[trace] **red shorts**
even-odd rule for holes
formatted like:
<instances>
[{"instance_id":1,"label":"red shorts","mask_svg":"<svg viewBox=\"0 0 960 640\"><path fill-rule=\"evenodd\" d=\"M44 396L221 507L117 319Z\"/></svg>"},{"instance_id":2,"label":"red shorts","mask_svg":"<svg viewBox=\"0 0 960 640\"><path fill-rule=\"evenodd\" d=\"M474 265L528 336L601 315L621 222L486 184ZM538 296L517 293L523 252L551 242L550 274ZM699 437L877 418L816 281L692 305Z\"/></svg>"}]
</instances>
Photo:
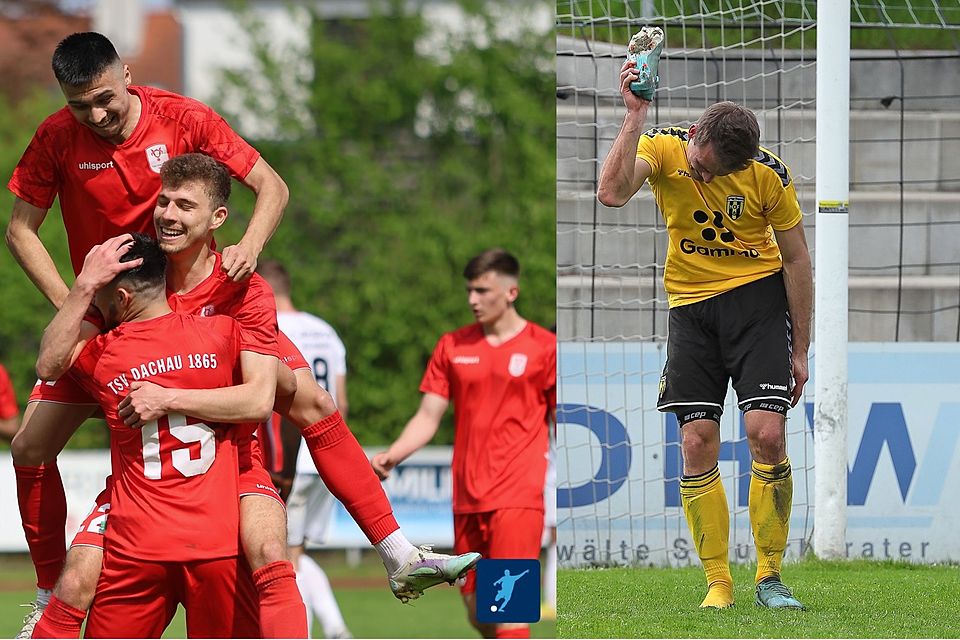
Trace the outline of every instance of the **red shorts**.
<instances>
[{"instance_id":1,"label":"red shorts","mask_svg":"<svg viewBox=\"0 0 960 640\"><path fill-rule=\"evenodd\" d=\"M256 440L251 438L249 446L239 445L238 450L240 462L239 485L239 496L260 495L272 498L282 505L284 504L271 479L270 475L263 466L259 445ZM106 528L110 506L112 487L112 476L107 476L105 489L98 495L90 512L82 522L70 546L88 546L104 549L104 532Z\"/></svg>"},{"instance_id":2,"label":"red shorts","mask_svg":"<svg viewBox=\"0 0 960 640\"><path fill-rule=\"evenodd\" d=\"M278 331L278 351L280 362L294 371L301 368L313 368L305 359L298 348L294 344L282 331Z\"/></svg>"},{"instance_id":3,"label":"red shorts","mask_svg":"<svg viewBox=\"0 0 960 640\"><path fill-rule=\"evenodd\" d=\"M113 553L108 549L105 554L94 601L88 615L85 638L159 638L173 617L178 603L182 603L186 612L187 638L260 638L257 596L249 568L243 558L235 557L185 562L165 562L137 560Z\"/></svg>"},{"instance_id":4,"label":"red shorts","mask_svg":"<svg viewBox=\"0 0 960 640\"><path fill-rule=\"evenodd\" d=\"M98 405L97 401L75 381L71 374L67 372L58 380L46 382L38 379L29 397L28 402L42 401L62 404L83 405Z\"/></svg>"},{"instance_id":5,"label":"red shorts","mask_svg":"<svg viewBox=\"0 0 960 640\"><path fill-rule=\"evenodd\" d=\"M543 510L520 508L505 508L487 512L460 514L454 514L454 553L458 555L472 551L479 552L485 559L535 559L539 558L544 520ZM476 578L474 570L467 574L465 583L461 588L461 593L476 593Z\"/></svg>"}]
</instances>

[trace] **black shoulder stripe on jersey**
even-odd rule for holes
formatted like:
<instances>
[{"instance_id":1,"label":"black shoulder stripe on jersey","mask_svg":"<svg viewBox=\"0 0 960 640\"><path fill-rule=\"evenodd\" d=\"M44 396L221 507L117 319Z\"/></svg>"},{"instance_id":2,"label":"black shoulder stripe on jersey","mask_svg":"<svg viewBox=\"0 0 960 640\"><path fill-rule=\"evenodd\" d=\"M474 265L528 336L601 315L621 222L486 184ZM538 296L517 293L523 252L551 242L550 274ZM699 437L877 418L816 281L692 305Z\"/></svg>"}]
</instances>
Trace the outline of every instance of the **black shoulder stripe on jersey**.
<instances>
[{"instance_id":1,"label":"black shoulder stripe on jersey","mask_svg":"<svg viewBox=\"0 0 960 640\"><path fill-rule=\"evenodd\" d=\"M688 140L688 131L680 128L653 128L644 133L645 136L652 138L659 134L660 135L671 135L679 138L682 140Z\"/></svg>"},{"instance_id":2,"label":"black shoulder stripe on jersey","mask_svg":"<svg viewBox=\"0 0 960 640\"><path fill-rule=\"evenodd\" d=\"M784 187L789 186L791 179L789 173L785 165L777 158L764 148L760 147L758 155L754 157L755 161L772 169L779 177Z\"/></svg>"}]
</instances>

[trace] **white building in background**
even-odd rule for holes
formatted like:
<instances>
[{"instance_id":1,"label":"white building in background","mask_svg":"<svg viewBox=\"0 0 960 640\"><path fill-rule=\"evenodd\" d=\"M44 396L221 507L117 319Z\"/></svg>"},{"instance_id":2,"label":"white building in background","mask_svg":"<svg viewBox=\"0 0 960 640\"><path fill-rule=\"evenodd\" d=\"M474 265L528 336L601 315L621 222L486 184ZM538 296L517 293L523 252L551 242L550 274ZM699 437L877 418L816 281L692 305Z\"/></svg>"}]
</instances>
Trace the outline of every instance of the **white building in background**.
<instances>
[{"instance_id":1,"label":"white building in background","mask_svg":"<svg viewBox=\"0 0 960 640\"><path fill-rule=\"evenodd\" d=\"M172 0L172 6L182 26L184 53L184 93L206 102L212 101L219 96L221 74L224 69L244 71L253 69L255 60L248 32L230 3L222 0ZM333 19L363 18L369 13L367 0L250 0L247 5L250 14L267 36L273 53L285 61L282 67L289 88L294 88L298 77L309 76L311 71L308 64L310 8L315 8L321 16ZM420 6L426 21L434 29L418 46L418 53L439 52L448 41L461 41L482 30L479 25L473 25L457 4L448 0L425 0L409 4L413 7ZM505 37L524 28L531 28L546 33L554 27L554 7L546 0L520 0L507 7L508 14L500 21ZM248 116L235 125L248 136L270 135L262 123ZM233 112L243 114L243 105L227 103L223 106Z\"/></svg>"}]
</instances>

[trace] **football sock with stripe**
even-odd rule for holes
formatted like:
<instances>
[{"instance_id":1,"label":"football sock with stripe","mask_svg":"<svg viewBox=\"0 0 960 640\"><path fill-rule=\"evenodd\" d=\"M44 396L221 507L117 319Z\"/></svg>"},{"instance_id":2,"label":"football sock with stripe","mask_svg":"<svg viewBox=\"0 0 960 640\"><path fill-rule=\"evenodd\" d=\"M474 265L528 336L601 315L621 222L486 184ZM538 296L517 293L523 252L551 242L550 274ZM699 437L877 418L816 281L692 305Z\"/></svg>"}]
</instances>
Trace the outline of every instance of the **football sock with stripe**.
<instances>
[{"instance_id":1,"label":"football sock with stripe","mask_svg":"<svg viewBox=\"0 0 960 640\"><path fill-rule=\"evenodd\" d=\"M791 512L793 492L792 472L789 457L774 466L753 461L749 495L749 516L757 550L758 564L756 576L756 583L767 577L779 576L789 530L789 521Z\"/></svg>"},{"instance_id":2,"label":"football sock with stripe","mask_svg":"<svg viewBox=\"0 0 960 640\"><path fill-rule=\"evenodd\" d=\"M386 495L366 455L338 411L301 430L318 472L333 495L342 503L372 544L378 543L399 528Z\"/></svg>"},{"instance_id":3,"label":"football sock with stripe","mask_svg":"<svg viewBox=\"0 0 960 640\"><path fill-rule=\"evenodd\" d=\"M55 596L51 596L48 604L41 618L34 628L32 638L79 638L82 624L86 616L86 611L75 608L59 600Z\"/></svg>"},{"instance_id":4,"label":"football sock with stripe","mask_svg":"<svg viewBox=\"0 0 960 640\"><path fill-rule=\"evenodd\" d=\"M257 589L260 609L260 629L263 638L304 638L308 637L305 607L296 583L296 574L290 561L277 561L266 565L253 572L253 578Z\"/></svg>"},{"instance_id":5,"label":"football sock with stripe","mask_svg":"<svg viewBox=\"0 0 960 640\"><path fill-rule=\"evenodd\" d=\"M66 500L62 480L55 460L40 466L26 466L14 465L17 485L17 494L22 525L37 576L37 587L52 590L64 566L66 554L65 532L66 522Z\"/></svg>"},{"instance_id":6,"label":"football sock with stripe","mask_svg":"<svg viewBox=\"0 0 960 640\"><path fill-rule=\"evenodd\" d=\"M501 628L499 625L495 632L495 638L502 639L514 638L518 639L525 638L530 638L530 630L528 626L522 627Z\"/></svg>"},{"instance_id":7,"label":"football sock with stripe","mask_svg":"<svg viewBox=\"0 0 960 640\"><path fill-rule=\"evenodd\" d=\"M729 514L727 501L718 466L711 470L695 476L682 476L680 483L680 495L689 528L699 557L704 569L708 586L708 594L701 607L725 607L733 604L732 577L730 573L728 553L729 542Z\"/></svg>"}]
</instances>

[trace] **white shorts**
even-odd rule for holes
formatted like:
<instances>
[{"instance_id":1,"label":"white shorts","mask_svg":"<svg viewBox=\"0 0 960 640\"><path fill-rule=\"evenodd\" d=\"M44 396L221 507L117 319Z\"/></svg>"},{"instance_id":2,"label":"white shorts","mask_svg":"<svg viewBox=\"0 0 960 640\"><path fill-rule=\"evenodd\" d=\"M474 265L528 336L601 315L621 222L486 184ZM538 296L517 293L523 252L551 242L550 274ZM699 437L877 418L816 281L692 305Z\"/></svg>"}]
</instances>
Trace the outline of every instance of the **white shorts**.
<instances>
[{"instance_id":1,"label":"white shorts","mask_svg":"<svg viewBox=\"0 0 960 640\"><path fill-rule=\"evenodd\" d=\"M321 544L326 541L333 518L336 500L317 473L296 473L287 505L288 546L298 546L308 541Z\"/></svg>"}]
</instances>

